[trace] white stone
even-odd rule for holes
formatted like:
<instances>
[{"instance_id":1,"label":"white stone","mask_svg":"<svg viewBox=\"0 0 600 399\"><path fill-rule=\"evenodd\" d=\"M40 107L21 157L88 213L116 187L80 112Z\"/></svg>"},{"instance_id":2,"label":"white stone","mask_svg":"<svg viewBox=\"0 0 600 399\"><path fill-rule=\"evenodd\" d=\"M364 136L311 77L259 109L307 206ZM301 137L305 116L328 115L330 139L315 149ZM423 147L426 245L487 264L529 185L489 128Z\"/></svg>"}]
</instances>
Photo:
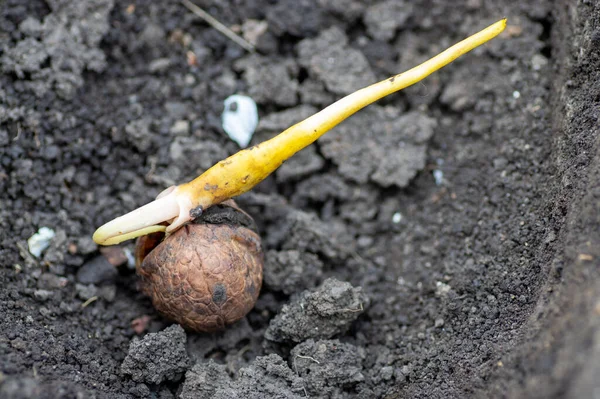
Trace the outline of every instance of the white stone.
<instances>
[{"instance_id":1,"label":"white stone","mask_svg":"<svg viewBox=\"0 0 600 399\"><path fill-rule=\"evenodd\" d=\"M55 234L54 230L47 227L41 227L38 232L34 234L27 240L29 252L36 257L39 258L44 250L48 248L52 239L54 238Z\"/></svg>"},{"instance_id":2,"label":"white stone","mask_svg":"<svg viewBox=\"0 0 600 399\"><path fill-rule=\"evenodd\" d=\"M241 95L233 95L224 100L224 110L222 116L222 125L224 130L230 138L238 144L242 148L247 147L250 142L258 123L258 113L256 104L252 98Z\"/></svg>"}]
</instances>

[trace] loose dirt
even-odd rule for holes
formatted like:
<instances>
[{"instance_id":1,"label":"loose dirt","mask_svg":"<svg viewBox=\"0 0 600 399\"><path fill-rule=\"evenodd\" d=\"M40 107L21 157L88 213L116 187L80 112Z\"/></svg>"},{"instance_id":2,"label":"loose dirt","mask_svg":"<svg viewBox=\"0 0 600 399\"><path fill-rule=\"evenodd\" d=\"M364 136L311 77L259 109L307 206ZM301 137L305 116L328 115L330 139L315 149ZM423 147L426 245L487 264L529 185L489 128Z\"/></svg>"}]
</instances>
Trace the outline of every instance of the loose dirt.
<instances>
[{"instance_id":1,"label":"loose dirt","mask_svg":"<svg viewBox=\"0 0 600 399\"><path fill-rule=\"evenodd\" d=\"M0 398L201 398L328 397L337 398L592 397L600 377L600 96L600 4L596 2L503 1L481 0L463 2L417 1L298 0L233 2L204 0L198 3L216 18L252 40L258 51L251 56L175 2L92 0L4 0L0 8ZM387 98L345 122L237 202L257 220L267 256L264 285L256 307L242 320L219 334L191 334L159 316L138 288L135 272L124 264L126 252L100 249L89 239L97 226L149 201L169 185L187 181L239 148L222 131L220 120L224 98L235 93L251 94L259 104L261 120L253 145L356 88L407 69L504 16L510 23L505 33L417 85ZM26 240L44 225L57 233L39 260L28 253Z\"/></svg>"}]
</instances>

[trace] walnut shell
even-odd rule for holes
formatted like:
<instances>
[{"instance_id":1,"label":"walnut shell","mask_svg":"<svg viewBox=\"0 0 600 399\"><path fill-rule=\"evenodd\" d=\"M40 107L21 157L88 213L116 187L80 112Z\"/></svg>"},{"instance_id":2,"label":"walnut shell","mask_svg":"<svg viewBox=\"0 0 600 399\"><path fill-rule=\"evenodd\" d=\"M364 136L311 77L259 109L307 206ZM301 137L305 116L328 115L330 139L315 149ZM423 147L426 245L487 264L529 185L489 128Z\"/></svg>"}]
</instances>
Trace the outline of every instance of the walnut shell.
<instances>
[{"instance_id":1,"label":"walnut shell","mask_svg":"<svg viewBox=\"0 0 600 399\"><path fill-rule=\"evenodd\" d=\"M177 322L187 329L207 332L221 330L226 326L244 317L253 307L258 297L262 282L263 272L263 256L259 235L246 223L239 224L244 218L249 218L253 227L254 221L230 200L229 204L216 206L214 211L184 226L160 242L162 234L152 234L139 239L136 248L136 257L143 262L138 262L137 271L141 278L143 291L151 297L154 307L164 316ZM230 218L232 209L238 216Z\"/></svg>"}]
</instances>

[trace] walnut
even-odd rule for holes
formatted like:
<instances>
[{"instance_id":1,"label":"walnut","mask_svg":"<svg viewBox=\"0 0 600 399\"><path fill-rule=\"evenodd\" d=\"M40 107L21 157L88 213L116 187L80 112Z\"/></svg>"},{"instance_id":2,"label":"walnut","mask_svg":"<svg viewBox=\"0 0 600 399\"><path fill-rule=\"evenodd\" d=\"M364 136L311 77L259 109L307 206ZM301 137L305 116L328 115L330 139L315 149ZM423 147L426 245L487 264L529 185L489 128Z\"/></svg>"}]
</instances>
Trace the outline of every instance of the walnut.
<instances>
[{"instance_id":1,"label":"walnut","mask_svg":"<svg viewBox=\"0 0 600 399\"><path fill-rule=\"evenodd\" d=\"M263 254L259 235L253 220L249 215L239 209L232 200L222 204L211 207L201 216L165 238L163 233L156 233L139 238L136 247L137 271L141 278L143 291L151 297L154 307L164 316L177 322L188 330L209 332L220 330L245 316L253 307L258 297L263 278Z\"/></svg>"}]
</instances>

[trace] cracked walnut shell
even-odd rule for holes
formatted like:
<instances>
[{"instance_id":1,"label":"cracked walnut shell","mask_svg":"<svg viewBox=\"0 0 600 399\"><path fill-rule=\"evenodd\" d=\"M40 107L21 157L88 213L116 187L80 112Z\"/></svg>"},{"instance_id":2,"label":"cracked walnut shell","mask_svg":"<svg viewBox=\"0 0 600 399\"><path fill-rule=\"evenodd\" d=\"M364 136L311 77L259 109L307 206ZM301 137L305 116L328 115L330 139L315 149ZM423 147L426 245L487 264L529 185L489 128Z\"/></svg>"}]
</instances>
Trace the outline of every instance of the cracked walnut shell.
<instances>
[{"instance_id":1,"label":"cracked walnut shell","mask_svg":"<svg viewBox=\"0 0 600 399\"><path fill-rule=\"evenodd\" d=\"M263 278L263 256L260 239L254 222L250 216L239 209L232 200L210 208L194 221L185 225L163 240L164 234L156 233L139 238L136 246L137 272L141 278L142 289L152 300L154 307L166 317L177 322L188 330L208 332L220 330L242 318L252 309L258 297Z\"/></svg>"}]
</instances>

